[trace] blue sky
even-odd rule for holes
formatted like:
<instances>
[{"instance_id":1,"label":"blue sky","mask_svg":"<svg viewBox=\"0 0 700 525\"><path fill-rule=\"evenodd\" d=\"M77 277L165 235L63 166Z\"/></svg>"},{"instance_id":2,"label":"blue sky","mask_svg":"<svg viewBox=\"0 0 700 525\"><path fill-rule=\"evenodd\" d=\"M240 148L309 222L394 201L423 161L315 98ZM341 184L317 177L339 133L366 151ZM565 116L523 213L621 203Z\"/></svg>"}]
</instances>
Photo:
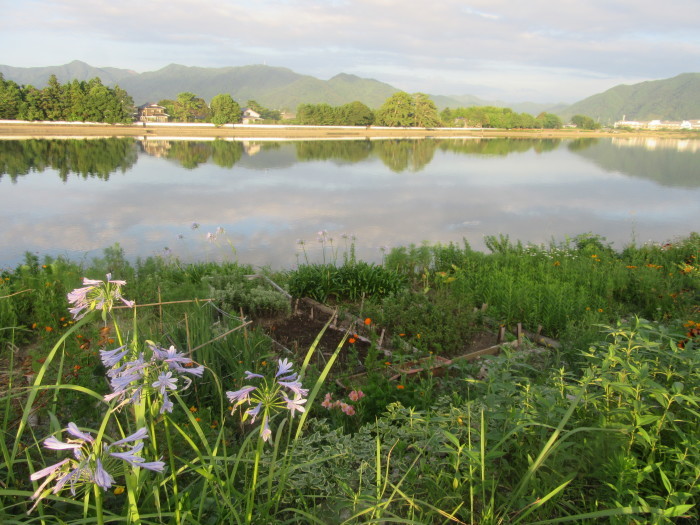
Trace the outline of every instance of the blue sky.
<instances>
[{"instance_id":1,"label":"blue sky","mask_svg":"<svg viewBox=\"0 0 700 525\"><path fill-rule=\"evenodd\" d=\"M453 0L213 0L206 2L199 0L0 0L0 64L17 67L60 65L78 59L97 67L119 67L141 72L157 70L172 63L194 66L216 67L267 64L326 79L342 72L383 81L405 91L446 95L473 94L489 100L552 102L573 102L615 86L671 77L683 72L700 72L700 6L697 0Z\"/></svg>"}]
</instances>

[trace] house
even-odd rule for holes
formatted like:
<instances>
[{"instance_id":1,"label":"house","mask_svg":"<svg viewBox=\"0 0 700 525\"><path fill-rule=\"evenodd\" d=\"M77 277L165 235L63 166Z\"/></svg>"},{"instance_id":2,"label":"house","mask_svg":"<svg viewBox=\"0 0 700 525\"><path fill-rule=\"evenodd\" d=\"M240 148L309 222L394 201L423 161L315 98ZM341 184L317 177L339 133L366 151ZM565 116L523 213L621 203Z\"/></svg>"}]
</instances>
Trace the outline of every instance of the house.
<instances>
[{"instance_id":1,"label":"house","mask_svg":"<svg viewBox=\"0 0 700 525\"><path fill-rule=\"evenodd\" d=\"M153 103L147 103L137 107L137 120L143 122L168 122L169 115L165 112L166 108Z\"/></svg>"},{"instance_id":2,"label":"house","mask_svg":"<svg viewBox=\"0 0 700 525\"><path fill-rule=\"evenodd\" d=\"M659 119L648 121L628 121L623 116L623 120L615 122L614 127L617 128L643 129L652 130L689 130L700 129L700 121L694 120L672 121L663 121Z\"/></svg>"},{"instance_id":3,"label":"house","mask_svg":"<svg viewBox=\"0 0 700 525\"><path fill-rule=\"evenodd\" d=\"M244 108L242 111L242 124L250 124L258 122L262 122L262 118L260 114L250 108Z\"/></svg>"}]
</instances>

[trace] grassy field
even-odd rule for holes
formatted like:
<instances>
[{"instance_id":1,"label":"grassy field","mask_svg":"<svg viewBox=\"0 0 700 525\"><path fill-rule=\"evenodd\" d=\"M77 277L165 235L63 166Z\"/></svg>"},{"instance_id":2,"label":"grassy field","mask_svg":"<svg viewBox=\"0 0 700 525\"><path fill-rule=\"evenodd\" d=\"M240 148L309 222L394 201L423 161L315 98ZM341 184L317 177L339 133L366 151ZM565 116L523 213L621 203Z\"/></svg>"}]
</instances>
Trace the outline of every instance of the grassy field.
<instances>
[{"instance_id":1,"label":"grassy field","mask_svg":"<svg viewBox=\"0 0 700 525\"><path fill-rule=\"evenodd\" d=\"M0 443L0 520L4 523L481 523L696 523L700 518L700 353L700 235L616 251L599 236L587 234L558 245L528 245L502 237L488 237L488 253L475 252L468 245L408 246L392 250L380 266L355 260L353 245L321 263L305 262L284 272L264 272L236 263L187 263L155 257L129 264L117 245L89 264L27 255L25 263L0 274L0 333L2 436ZM282 327L299 316L301 296L326 304L314 314L325 332L341 332L336 344L279 345ZM506 333L500 353L477 360L458 359L482 333ZM513 345L518 326L532 335ZM548 336L538 346L535 335Z\"/></svg>"}]
</instances>

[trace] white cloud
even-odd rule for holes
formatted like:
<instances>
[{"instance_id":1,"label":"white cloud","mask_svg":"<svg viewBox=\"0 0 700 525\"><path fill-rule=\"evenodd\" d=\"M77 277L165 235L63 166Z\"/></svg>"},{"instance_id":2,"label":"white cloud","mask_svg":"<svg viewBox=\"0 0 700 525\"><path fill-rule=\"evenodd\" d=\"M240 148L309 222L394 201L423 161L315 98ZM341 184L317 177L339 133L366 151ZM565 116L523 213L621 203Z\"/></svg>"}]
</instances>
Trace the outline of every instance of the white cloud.
<instances>
[{"instance_id":1,"label":"white cloud","mask_svg":"<svg viewBox=\"0 0 700 525\"><path fill-rule=\"evenodd\" d=\"M553 101L573 101L621 83L674 76L700 63L699 11L694 0L668 0L662 4L649 0L557 0L531 0L523 3L504 0L446 0L430 3L401 0L264 0L246 3L230 0L203 3L198 0L126 0L108 3L83 0L28 0L5 6L0 31L4 63L14 66L58 65L79 58L94 65L130 68L140 71L157 69L171 63L207 66L245 65L255 63L289 67L299 72L327 78L341 72L351 72L391 83L401 89L439 94L468 94L464 87L483 86L481 97L492 93L518 100L525 98Z\"/></svg>"}]
</instances>

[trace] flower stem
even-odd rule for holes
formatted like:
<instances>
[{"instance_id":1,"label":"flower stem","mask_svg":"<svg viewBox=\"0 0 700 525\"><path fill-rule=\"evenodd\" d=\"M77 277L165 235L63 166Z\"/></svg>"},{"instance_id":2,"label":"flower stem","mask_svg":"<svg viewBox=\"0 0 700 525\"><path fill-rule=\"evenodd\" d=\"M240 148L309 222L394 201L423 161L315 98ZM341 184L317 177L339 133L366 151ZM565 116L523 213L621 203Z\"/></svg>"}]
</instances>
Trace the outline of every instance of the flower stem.
<instances>
[{"instance_id":1,"label":"flower stem","mask_svg":"<svg viewBox=\"0 0 700 525\"><path fill-rule=\"evenodd\" d=\"M252 516L255 497L257 480L260 460L264 443L262 437L258 437L257 442L257 446L255 456L253 475L252 483L249 492L249 498L247 503L246 516L246 523L248 524L252 523Z\"/></svg>"}]
</instances>

